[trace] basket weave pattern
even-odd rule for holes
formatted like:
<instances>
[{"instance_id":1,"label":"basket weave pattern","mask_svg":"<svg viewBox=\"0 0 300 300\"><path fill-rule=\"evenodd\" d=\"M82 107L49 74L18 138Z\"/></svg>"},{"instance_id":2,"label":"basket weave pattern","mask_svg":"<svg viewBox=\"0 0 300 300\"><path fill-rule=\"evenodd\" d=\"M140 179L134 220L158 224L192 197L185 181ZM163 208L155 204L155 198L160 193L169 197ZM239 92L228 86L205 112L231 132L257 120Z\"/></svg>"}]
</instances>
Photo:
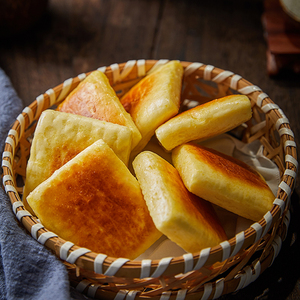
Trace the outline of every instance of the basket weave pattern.
<instances>
[{"instance_id":1,"label":"basket weave pattern","mask_svg":"<svg viewBox=\"0 0 300 300\"><path fill-rule=\"evenodd\" d=\"M2 159L3 177L3 184L12 204L12 208L18 219L38 242L42 243L63 260L69 270L70 282L80 291L94 298L122 300L126 297L134 299L214 299L243 288L252 282L267 268L271 266L279 251L287 232L289 221L289 202L294 186L298 164L294 136L288 120L280 108L263 91L240 76L213 66L200 63L181 62L184 68L184 77L182 98L202 103L234 93L246 94L251 101L253 116L247 124L247 129L243 131L242 141L249 143L258 139L264 147L264 155L276 163L279 169L281 178L273 208L258 222L254 223L246 230L239 233L233 238L214 247L204 249L197 253L188 253L180 257L168 257L158 260L131 261L126 259L109 257L104 254L95 253L63 240L54 233L49 231L25 209L20 196L26 176L26 167L36 123L42 111L55 105L63 100L89 73L81 74L42 94L19 115L8 134ZM122 95L147 74L168 61L165 60L136 60L121 64L116 64L98 69L106 74L118 95Z\"/></svg>"}]
</instances>

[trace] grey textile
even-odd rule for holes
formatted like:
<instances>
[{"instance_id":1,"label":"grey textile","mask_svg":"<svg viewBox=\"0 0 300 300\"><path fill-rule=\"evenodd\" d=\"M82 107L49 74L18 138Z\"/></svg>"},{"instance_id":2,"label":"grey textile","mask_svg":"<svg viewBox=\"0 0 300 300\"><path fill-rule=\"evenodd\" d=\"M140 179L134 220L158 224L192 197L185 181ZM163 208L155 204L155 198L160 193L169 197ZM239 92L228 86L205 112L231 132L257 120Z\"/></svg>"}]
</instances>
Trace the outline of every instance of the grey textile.
<instances>
[{"instance_id":1,"label":"grey textile","mask_svg":"<svg viewBox=\"0 0 300 300\"><path fill-rule=\"evenodd\" d=\"M64 265L48 250L31 237L27 232L18 222L12 210L10 201L1 187L0 192L0 300L18 299L31 300L43 300L51 299L60 300L71 299L70 294L70 288L67 271ZM23 108L22 102L12 86L10 80L2 69L0 69L0 142L1 158L6 137L11 125Z\"/></svg>"}]
</instances>

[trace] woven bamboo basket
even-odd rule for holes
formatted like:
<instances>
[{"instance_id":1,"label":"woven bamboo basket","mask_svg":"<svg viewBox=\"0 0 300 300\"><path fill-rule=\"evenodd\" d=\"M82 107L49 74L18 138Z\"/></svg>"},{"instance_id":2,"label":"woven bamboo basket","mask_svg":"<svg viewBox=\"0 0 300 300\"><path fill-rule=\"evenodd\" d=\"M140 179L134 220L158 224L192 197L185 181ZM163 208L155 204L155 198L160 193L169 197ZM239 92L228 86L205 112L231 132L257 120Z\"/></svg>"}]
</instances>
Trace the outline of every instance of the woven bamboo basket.
<instances>
[{"instance_id":1,"label":"woven bamboo basket","mask_svg":"<svg viewBox=\"0 0 300 300\"><path fill-rule=\"evenodd\" d=\"M237 234L232 238L212 248L203 249L196 253L188 253L178 257L167 257L157 260L144 259L140 261L109 257L104 253L95 253L64 240L46 228L24 208L21 198L23 183L26 178L26 166L30 151L31 141L35 129L35 125L42 111L49 108L62 101L89 73L79 75L66 81L41 95L17 117L7 137L2 161L3 175L3 184L12 204L12 209L19 221L38 242L43 244L64 262L69 272L70 282L77 290L90 297L98 299L165 299L215 299L225 294L231 293L245 287L255 280L267 268L271 265L278 254L282 243L286 236L290 217L289 210L290 197L294 187L297 169L296 144L288 120L281 109L257 86L252 84L240 76L213 66L200 63L181 62L184 68L184 78L182 92L182 99L191 99L200 103L235 93L247 95L251 100L253 116L242 133L242 140L247 143L259 140L263 146L265 156L275 162L280 172L280 182L273 206L259 222L255 222L247 229ZM117 94L121 96L149 72L153 71L168 60L135 60L120 64L115 64L98 69L106 74Z\"/></svg>"}]
</instances>

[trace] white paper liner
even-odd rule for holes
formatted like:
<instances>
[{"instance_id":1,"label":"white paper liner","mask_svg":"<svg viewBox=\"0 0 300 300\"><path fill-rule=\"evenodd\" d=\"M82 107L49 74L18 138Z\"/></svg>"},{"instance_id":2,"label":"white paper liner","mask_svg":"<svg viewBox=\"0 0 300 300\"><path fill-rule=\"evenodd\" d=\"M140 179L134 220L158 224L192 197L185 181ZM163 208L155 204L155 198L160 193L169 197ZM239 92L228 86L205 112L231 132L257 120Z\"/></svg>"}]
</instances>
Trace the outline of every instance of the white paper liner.
<instances>
[{"instance_id":1,"label":"white paper liner","mask_svg":"<svg viewBox=\"0 0 300 300\"><path fill-rule=\"evenodd\" d=\"M258 140L248 144L246 144L228 134L223 134L216 137L200 143L202 145L216 150L223 153L234 157L248 164L258 171L265 179L275 196L280 182L280 174L277 165L263 155L263 147ZM157 241L135 260L150 259L161 259L165 257L174 257L181 256L187 252L170 240L165 236L163 236ZM215 210L226 233L229 240L230 239L240 232L245 230L251 226L254 222L251 220L246 219L228 211L218 206L214 205ZM171 163L171 154L166 152L159 146L154 137L149 143L144 150L152 151L158 154Z\"/></svg>"}]
</instances>

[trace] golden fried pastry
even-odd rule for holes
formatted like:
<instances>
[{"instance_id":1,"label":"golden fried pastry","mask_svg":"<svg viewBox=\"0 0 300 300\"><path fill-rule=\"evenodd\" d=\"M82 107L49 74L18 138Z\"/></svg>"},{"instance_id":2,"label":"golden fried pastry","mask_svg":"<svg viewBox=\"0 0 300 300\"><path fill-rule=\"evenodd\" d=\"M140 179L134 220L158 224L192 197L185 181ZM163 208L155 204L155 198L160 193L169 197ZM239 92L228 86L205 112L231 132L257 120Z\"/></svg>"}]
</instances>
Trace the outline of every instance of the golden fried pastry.
<instances>
[{"instance_id":1,"label":"golden fried pastry","mask_svg":"<svg viewBox=\"0 0 300 300\"><path fill-rule=\"evenodd\" d=\"M137 127L141 133L142 139L134 150L134 154L140 152L148 142L154 134L155 130L162 124L178 113L180 105L180 97L183 72L183 68L179 61L171 61L148 75L131 88L132 89L121 98L121 102L125 108L130 114Z\"/></svg>"},{"instance_id":2,"label":"golden fried pastry","mask_svg":"<svg viewBox=\"0 0 300 300\"><path fill-rule=\"evenodd\" d=\"M135 147L141 138L141 134L134 123L129 113L126 112L115 92L111 86L108 79L104 73L97 70L88 75L67 97L58 107L57 110L60 111L84 116L101 120L117 124L126 126L132 130L132 147Z\"/></svg>"},{"instance_id":3,"label":"golden fried pastry","mask_svg":"<svg viewBox=\"0 0 300 300\"><path fill-rule=\"evenodd\" d=\"M189 192L184 185L177 170L169 163L153 152L148 151L144 151L137 155L133 162L133 166L143 194L153 220L157 228L171 240L188 252L195 252L207 247L215 246L227 238L224 231L219 222L211 203L204 200Z\"/></svg>"},{"instance_id":4,"label":"golden fried pastry","mask_svg":"<svg viewBox=\"0 0 300 300\"><path fill-rule=\"evenodd\" d=\"M250 100L247 96L241 95L231 95L222 98L216 99L188 110L174 117L159 127L156 131L156 135L159 141L166 150L171 150L177 146L193 140L204 140L226 132L251 119L252 113Z\"/></svg>"},{"instance_id":5,"label":"golden fried pastry","mask_svg":"<svg viewBox=\"0 0 300 300\"><path fill-rule=\"evenodd\" d=\"M27 196L28 202L42 223L47 229L56 233L62 238L79 246L87 248L95 252L104 253L109 256L133 259L142 253L162 235L156 228L151 218L136 178L131 174L125 165L116 155L110 147L102 140L98 140L56 171L51 176Z\"/></svg>"},{"instance_id":6,"label":"golden fried pastry","mask_svg":"<svg viewBox=\"0 0 300 300\"><path fill-rule=\"evenodd\" d=\"M51 110L47 110L42 113L37 125L32 143L30 155L26 171L26 179L23 197L23 201L28 210L32 212L28 206L26 200L27 195L38 185L52 175L52 173L87 147L99 139L103 139L115 152L118 157L127 165L131 149L131 139L132 133L130 129L124 126L82 116Z\"/></svg>"},{"instance_id":7,"label":"golden fried pastry","mask_svg":"<svg viewBox=\"0 0 300 300\"><path fill-rule=\"evenodd\" d=\"M243 217L252 220L257 221L261 219L265 213L271 209L275 197L262 176L245 163L234 158L211 149L191 143L187 143L176 148L172 151L172 158L174 166L178 171L185 185L189 191L225 209Z\"/></svg>"}]
</instances>

